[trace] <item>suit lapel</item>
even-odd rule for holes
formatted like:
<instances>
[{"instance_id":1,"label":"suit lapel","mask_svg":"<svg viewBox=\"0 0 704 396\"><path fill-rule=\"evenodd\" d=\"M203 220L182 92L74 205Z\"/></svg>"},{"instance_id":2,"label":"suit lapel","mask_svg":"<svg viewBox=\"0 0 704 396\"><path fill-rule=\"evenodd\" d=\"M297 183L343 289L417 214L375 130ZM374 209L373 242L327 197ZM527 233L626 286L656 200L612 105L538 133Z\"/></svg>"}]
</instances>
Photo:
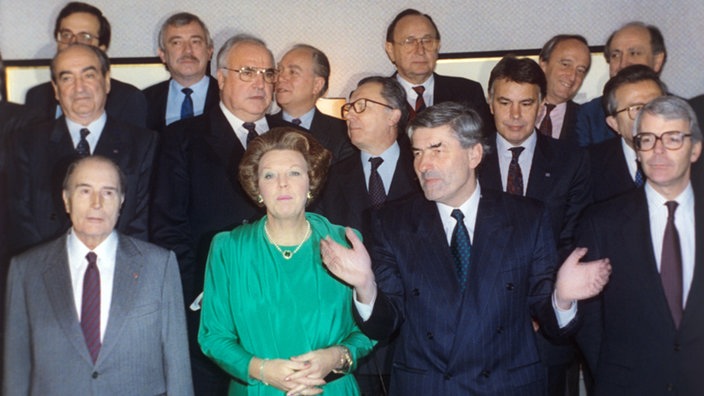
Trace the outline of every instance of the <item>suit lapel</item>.
<instances>
[{"instance_id":1,"label":"suit lapel","mask_svg":"<svg viewBox=\"0 0 704 396\"><path fill-rule=\"evenodd\" d=\"M704 310L704 248L701 241L704 241L704 194L699 194L695 190L695 241L700 242L695 244L695 265L693 277L689 293L687 297L687 302L681 324L680 330L684 331L690 326L697 326L700 330L696 330L701 333L701 327L704 323L702 313Z\"/></svg>"},{"instance_id":2,"label":"suit lapel","mask_svg":"<svg viewBox=\"0 0 704 396\"><path fill-rule=\"evenodd\" d=\"M210 149L214 152L217 159L236 192L241 188L237 178L239 163L245 151L235 132L225 116L219 106L213 108L206 117L210 127L206 129L204 139Z\"/></svg>"},{"instance_id":3,"label":"suit lapel","mask_svg":"<svg viewBox=\"0 0 704 396\"><path fill-rule=\"evenodd\" d=\"M388 193L387 197L387 201L391 201L399 199L414 191L419 191L420 189L413 166L413 159L410 144L399 139L399 147L400 151L399 156Z\"/></svg>"},{"instance_id":4,"label":"suit lapel","mask_svg":"<svg viewBox=\"0 0 704 396\"><path fill-rule=\"evenodd\" d=\"M94 150L94 154L104 156L109 158L117 164L123 169L127 169L125 162L130 156L122 153L126 150L126 143L123 139L123 134L121 133L119 124L116 124L118 121L109 116L108 117L104 129L101 134L100 138Z\"/></svg>"},{"instance_id":5,"label":"suit lapel","mask_svg":"<svg viewBox=\"0 0 704 396\"><path fill-rule=\"evenodd\" d=\"M553 181L553 162L555 154L551 145L551 138L546 137L536 131L537 140L532 162L531 167L530 175L528 179L528 184L526 188L526 196L544 201L547 201L547 196L552 189Z\"/></svg>"}]
</instances>

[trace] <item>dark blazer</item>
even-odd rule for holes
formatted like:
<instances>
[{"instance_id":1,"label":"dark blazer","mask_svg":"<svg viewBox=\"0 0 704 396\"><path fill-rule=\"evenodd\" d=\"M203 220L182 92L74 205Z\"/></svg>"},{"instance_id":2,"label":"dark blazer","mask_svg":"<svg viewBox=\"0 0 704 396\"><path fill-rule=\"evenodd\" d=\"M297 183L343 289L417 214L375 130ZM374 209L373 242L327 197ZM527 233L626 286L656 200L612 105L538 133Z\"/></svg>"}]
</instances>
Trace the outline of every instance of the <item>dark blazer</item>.
<instances>
[{"instance_id":1,"label":"dark blazer","mask_svg":"<svg viewBox=\"0 0 704 396\"><path fill-rule=\"evenodd\" d=\"M147 128L159 132L163 131L165 127L165 118L167 101L169 90L170 80L166 80L151 86L142 91L146 99L147 106L146 121ZM204 109L205 111L218 104L220 100L219 89L217 80L211 76L208 76L209 82Z\"/></svg>"},{"instance_id":2,"label":"dark blazer","mask_svg":"<svg viewBox=\"0 0 704 396\"><path fill-rule=\"evenodd\" d=\"M692 174L691 178L692 182L695 187L700 187L704 190L704 155L700 155L699 159L692 165ZM694 110L697 116L700 128L704 125L704 95L700 95L689 100L690 104Z\"/></svg>"},{"instance_id":3,"label":"dark blazer","mask_svg":"<svg viewBox=\"0 0 704 396\"><path fill-rule=\"evenodd\" d=\"M16 138L13 144L13 155L8 166L10 212L10 223L13 230L13 248L16 253L35 244L55 238L65 232L71 226L62 199L62 184L68 165L78 158L66 124L65 116L55 120L33 125L15 134ZM116 228L121 232L145 240L147 236L148 207L151 173L157 136L153 131L126 124L108 115L104 129L94 150L94 154L108 157L118 165L125 175L126 184L125 199Z\"/></svg>"},{"instance_id":4,"label":"dark blazer","mask_svg":"<svg viewBox=\"0 0 704 396\"><path fill-rule=\"evenodd\" d=\"M559 138L559 140L568 142L572 144L577 144L577 138L576 129L577 115L580 105L571 100L566 103L566 108L562 126Z\"/></svg>"},{"instance_id":5,"label":"dark blazer","mask_svg":"<svg viewBox=\"0 0 704 396\"><path fill-rule=\"evenodd\" d=\"M610 139L589 147L588 149L590 157L592 186L594 202L598 202L606 200L620 194L631 190L637 187L633 179L630 174L623 151L621 138L616 139Z\"/></svg>"},{"instance_id":6,"label":"dark blazer","mask_svg":"<svg viewBox=\"0 0 704 396\"><path fill-rule=\"evenodd\" d=\"M193 394L191 381L187 339L178 269L174 254L150 244L119 234L115 262L113 292L108 321L99 355L95 364L91 360L76 312L66 247L66 235L29 251L13 259L7 288L8 304L8 326L6 332L3 395L132 395L163 394L188 396Z\"/></svg>"},{"instance_id":7,"label":"dark blazer","mask_svg":"<svg viewBox=\"0 0 704 396\"><path fill-rule=\"evenodd\" d=\"M606 116L602 103L602 98L601 96L581 105L577 113L577 118L575 128L577 142L580 147L585 147L618 137L618 134L609 127L605 120Z\"/></svg>"},{"instance_id":8,"label":"dark blazer","mask_svg":"<svg viewBox=\"0 0 704 396\"><path fill-rule=\"evenodd\" d=\"M105 107L107 114L126 123L142 127L146 127L147 103L145 97L139 89L130 84L111 78L111 87ZM46 82L30 88L26 95L25 104L51 119L55 119L56 109L58 103L55 98L54 90L50 82Z\"/></svg>"},{"instance_id":9,"label":"dark blazer","mask_svg":"<svg viewBox=\"0 0 704 396\"><path fill-rule=\"evenodd\" d=\"M332 163L334 164L350 156L355 153L355 149L348 138L346 122L340 119L326 115L321 112L316 108L309 132L326 148L331 151L333 158ZM283 121L283 112L281 111L273 115L273 117Z\"/></svg>"},{"instance_id":10,"label":"dark blazer","mask_svg":"<svg viewBox=\"0 0 704 396\"><path fill-rule=\"evenodd\" d=\"M537 141L536 145L525 195L543 202L549 211L552 221L552 227L561 259L566 257L574 246L574 233L578 217L583 209L592 201L592 195L588 155L584 150L567 143L543 135L536 131ZM483 187L498 190L503 190L498 156L496 151L496 133L489 138L490 151L482 161L478 170L479 180Z\"/></svg>"},{"instance_id":11,"label":"dark blazer","mask_svg":"<svg viewBox=\"0 0 704 396\"><path fill-rule=\"evenodd\" d=\"M543 331L556 336L572 331L573 322L560 332L551 303L556 258L554 243L547 214L539 202L482 188L473 240L468 283L464 292L460 290L454 263L435 202L426 200L422 195L383 208L374 217L371 255L379 292L371 316L367 321L358 323L363 331L373 338L382 339L400 329L392 370L391 395L543 395L547 388L545 371L540 361L530 317L537 318Z\"/></svg>"},{"instance_id":12,"label":"dark blazer","mask_svg":"<svg viewBox=\"0 0 704 396\"><path fill-rule=\"evenodd\" d=\"M651 239L648 206L643 188L638 188L605 202L595 205L586 211L577 234L578 244L590 248L586 260L607 257L611 260L612 270L609 282L598 298L584 305L584 326L579 332L580 343L595 375L595 395L700 395L704 389L704 377L702 373L702 360L704 356L704 249L700 242L696 246L694 275L680 329L675 328L665 297L655 259ZM697 240L701 241L704 234L704 196L695 194L695 232Z\"/></svg>"}]
</instances>

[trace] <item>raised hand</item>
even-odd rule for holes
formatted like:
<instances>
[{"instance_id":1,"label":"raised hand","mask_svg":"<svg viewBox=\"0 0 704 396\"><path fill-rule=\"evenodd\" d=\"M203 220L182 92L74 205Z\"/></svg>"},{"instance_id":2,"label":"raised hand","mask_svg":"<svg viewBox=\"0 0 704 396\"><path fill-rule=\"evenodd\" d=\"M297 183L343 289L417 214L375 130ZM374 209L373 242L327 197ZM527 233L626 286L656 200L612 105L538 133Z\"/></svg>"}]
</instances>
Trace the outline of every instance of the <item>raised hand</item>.
<instances>
[{"instance_id":1,"label":"raised hand","mask_svg":"<svg viewBox=\"0 0 704 396\"><path fill-rule=\"evenodd\" d=\"M349 226L346 230L346 236L352 245L351 249L341 245L333 240L328 236L321 240L320 244L322 259L327 268L337 277L355 288L357 295L357 299L362 303L368 303L372 301L376 294L376 286L373 272L371 268L371 259L365 247L354 231Z\"/></svg>"},{"instance_id":2,"label":"raised hand","mask_svg":"<svg viewBox=\"0 0 704 396\"><path fill-rule=\"evenodd\" d=\"M565 261L559 269L555 286L557 303L561 309L568 309L572 300L581 300L593 297L600 293L601 291L608 282L611 271L611 266L608 258L601 259L583 263L578 261L587 254L587 248L576 248Z\"/></svg>"}]
</instances>

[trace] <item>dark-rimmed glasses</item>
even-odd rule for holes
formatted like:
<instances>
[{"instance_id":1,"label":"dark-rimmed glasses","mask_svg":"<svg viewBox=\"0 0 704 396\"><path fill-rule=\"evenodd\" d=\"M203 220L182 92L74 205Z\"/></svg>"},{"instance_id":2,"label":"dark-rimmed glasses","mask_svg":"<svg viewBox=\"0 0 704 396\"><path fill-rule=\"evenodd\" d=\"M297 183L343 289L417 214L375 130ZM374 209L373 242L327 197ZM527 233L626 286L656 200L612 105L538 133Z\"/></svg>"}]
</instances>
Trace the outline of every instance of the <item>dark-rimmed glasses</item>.
<instances>
[{"instance_id":1,"label":"dark-rimmed glasses","mask_svg":"<svg viewBox=\"0 0 704 396\"><path fill-rule=\"evenodd\" d=\"M635 120L636 117L638 113L645 105L646 104L635 104L630 106L629 106L616 111L613 115L615 116L620 113L626 111L628 112L628 116L631 120Z\"/></svg>"},{"instance_id":2,"label":"dark-rimmed glasses","mask_svg":"<svg viewBox=\"0 0 704 396\"><path fill-rule=\"evenodd\" d=\"M278 78L278 70L273 68L265 68L247 67L243 67L239 69L234 69L223 66L220 68L230 71L240 74L239 75L240 80L244 82L250 82L254 80L255 76L262 75L266 83L275 83Z\"/></svg>"},{"instance_id":3,"label":"dark-rimmed glasses","mask_svg":"<svg viewBox=\"0 0 704 396\"><path fill-rule=\"evenodd\" d=\"M62 29L57 32L56 38L57 42L64 44L71 44L75 38L76 42L84 44L91 44L94 40L98 40L99 36L94 35L90 33L84 32L80 32L75 34L71 31L66 29Z\"/></svg>"},{"instance_id":4,"label":"dark-rimmed glasses","mask_svg":"<svg viewBox=\"0 0 704 396\"><path fill-rule=\"evenodd\" d=\"M416 50L420 44L425 51L432 52L438 49L439 40L435 37L429 36L425 36L421 38L417 38L411 36L399 42L394 42L402 47L404 51L410 52Z\"/></svg>"},{"instance_id":5,"label":"dark-rimmed glasses","mask_svg":"<svg viewBox=\"0 0 704 396\"><path fill-rule=\"evenodd\" d=\"M359 114L365 111L367 107L367 103L370 102L393 110L393 107L384 103L365 98L360 98L353 102L344 104L341 108L341 115L343 119L347 119L347 117L351 109L354 108L355 112Z\"/></svg>"},{"instance_id":6,"label":"dark-rimmed glasses","mask_svg":"<svg viewBox=\"0 0 704 396\"><path fill-rule=\"evenodd\" d=\"M670 150L677 150L683 146L685 138L691 137L691 133L689 134L679 131L668 131L663 133L659 136L653 133L647 132L641 132L634 136L634 142L635 148L639 151L649 151L654 149L657 141L660 140L664 148Z\"/></svg>"}]
</instances>

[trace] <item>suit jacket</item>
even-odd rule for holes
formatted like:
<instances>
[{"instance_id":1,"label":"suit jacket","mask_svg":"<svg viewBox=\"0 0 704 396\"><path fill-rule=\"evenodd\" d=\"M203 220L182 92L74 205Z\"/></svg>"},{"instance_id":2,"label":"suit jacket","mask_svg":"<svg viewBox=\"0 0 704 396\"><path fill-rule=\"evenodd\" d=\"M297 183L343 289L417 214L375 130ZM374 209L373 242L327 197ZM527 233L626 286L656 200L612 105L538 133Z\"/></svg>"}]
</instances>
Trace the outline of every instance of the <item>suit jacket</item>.
<instances>
[{"instance_id":1,"label":"suit jacket","mask_svg":"<svg viewBox=\"0 0 704 396\"><path fill-rule=\"evenodd\" d=\"M93 363L86 345L75 307L66 248L66 235L29 251L13 259L7 286L8 308L4 358L3 395L158 395L192 395L192 389L186 332L181 290L175 256L171 252L123 235L118 235L119 240L117 250L113 286L113 294L108 321L98 359Z\"/></svg>"},{"instance_id":2,"label":"suit jacket","mask_svg":"<svg viewBox=\"0 0 704 396\"><path fill-rule=\"evenodd\" d=\"M609 282L600 296L584 306L584 326L579 332L582 347L595 375L595 395L700 395L704 390L702 363L704 356L704 250L701 243L696 244L694 276L680 328L675 328L666 300L657 268L651 240L648 206L643 187L591 207L586 211L578 232L578 244L590 248L585 260L606 257L610 258L612 270ZM704 234L704 195L695 193L695 234L699 242Z\"/></svg>"},{"instance_id":3,"label":"suit jacket","mask_svg":"<svg viewBox=\"0 0 704 396\"><path fill-rule=\"evenodd\" d=\"M142 91L146 99L147 108L146 117L146 124L147 128L160 132L166 127L165 122L166 109L170 83L170 79L151 86ZM218 83L216 79L208 75L209 82L204 108L204 112L219 103L220 99Z\"/></svg>"},{"instance_id":4,"label":"suit jacket","mask_svg":"<svg viewBox=\"0 0 704 396\"><path fill-rule=\"evenodd\" d=\"M584 150L567 143L545 136L536 131L537 141L536 145L525 195L543 202L550 213L553 232L561 258L566 257L574 246L574 233L578 217L582 210L592 201L591 183L589 171L589 162L587 154ZM490 151L481 162L478 172L480 182L483 187L498 190L503 190L498 156L496 148L496 134L489 138Z\"/></svg>"},{"instance_id":5,"label":"suit jacket","mask_svg":"<svg viewBox=\"0 0 704 396\"><path fill-rule=\"evenodd\" d=\"M606 200L615 196L631 190L637 187L633 179L630 174L623 151L621 138L617 139L610 139L589 147L588 149L590 157L592 183L594 202L598 202Z\"/></svg>"},{"instance_id":6,"label":"suit jacket","mask_svg":"<svg viewBox=\"0 0 704 396\"><path fill-rule=\"evenodd\" d=\"M142 127L146 126L147 104L146 99L140 90L133 85L111 78L111 89L108 95L105 107L107 114L126 123ZM56 108L58 105L53 88L50 82L46 82L31 88L26 94L25 103L28 107L33 108L50 119L54 119L56 114Z\"/></svg>"},{"instance_id":7,"label":"suit jacket","mask_svg":"<svg viewBox=\"0 0 704 396\"><path fill-rule=\"evenodd\" d=\"M699 159L692 165L692 174L691 178L693 186L704 189L704 155L700 155ZM704 124L704 94L696 97L689 100L690 104L694 110L697 116L700 127Z\"/></svg>"},{"instance_id":8,"label":"suit jacket","mask_svg":"<svg viewBox=\"0 0 704 396\"><path fill-rule=\"evenodd\" d=\"M605 120L606 116L602 103L602 98L601 96L581 105L577 113L577 117L575 129L577 142L580 147L585 147L618 137L618 134L609 127Z\"/></svg>"},{"instance_id":9,"label":"suit jacket","mask_svg":"<svg viewBox=\"0 0 704 396\"><path fill-rule=\"evenodd\" d=\"M460 289L453 258L448 245L436 204L420 195L406 201L384 207L374 219L371 255L379 292L370 318L366 322L359 321L360 328L372 338L383 339L396 330L400 330L392 368L391 395L543 395L546 391L546 373L540 361L530 317L538 318L542 330L551 335L563 335L572 330L571 325L561 331L558 327L551 302L556 261L555 249L547 214L539 202L482 188L473 239L468 283L463 293Z\"/></svg>"},{"instance_id":10,"label":"suit jacket","mask_svg":"<svg viewBox=\"0 0 704 396\"><path fill-rule=\"evenodd\" d=\"M566 103L566 108L562 126L559 138L559 140L568 142L572 144L577 144L576 126L577 118L577 113L579 109L580 105L571 100Z\"/></svg>"},{"instance_id":11,"label":"suit jacket","mask_svg":"<svg viewBox=\"0 0 704 396\"><path fill-rule=\"evenodd\" d=\"M355 153L355 149L348 138L346 122L340 119L326 115L321 112L316 108L309 132L312 135L326 148L331 151L333 156L332 163L334 164L350 156ZM272 116L283 121L283 112L281 111Z\"/></svg>"},{"instance_id":12,"label":"suit jacket","mask_svg":"<svg viewBox=\"0 0 704 396\"><path fill-rule=\"evenodd\" d=\"M17 133L13 146L13 157L8 165L9 193L9 202L12 209L9 218L13 233L12 249L17 252L35 244L55 238L65 232L71 226L61 197L63 179L69 164L78 158L66 124L65 117L61 117L55 120L33 125ZM124 123L108 115L104 129L93 153L107 157L118 165L125 175L126 186L125 199L116 228L123 233L147 240L148 207L151 173L157 136L155 132Z\"/></svg>"}]
</instances>

